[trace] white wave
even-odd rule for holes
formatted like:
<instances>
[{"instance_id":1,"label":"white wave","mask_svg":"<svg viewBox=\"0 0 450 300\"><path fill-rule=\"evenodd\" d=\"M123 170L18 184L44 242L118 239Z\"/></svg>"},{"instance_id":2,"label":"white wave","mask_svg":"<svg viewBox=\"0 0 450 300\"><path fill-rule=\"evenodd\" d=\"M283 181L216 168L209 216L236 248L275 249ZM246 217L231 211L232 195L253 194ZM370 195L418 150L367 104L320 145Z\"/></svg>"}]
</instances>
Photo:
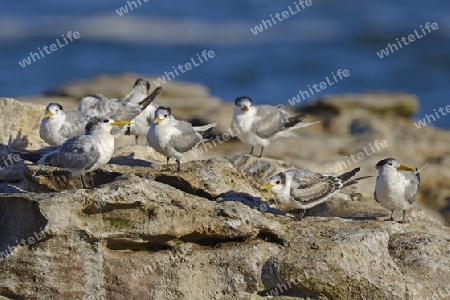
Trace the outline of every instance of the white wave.
<instances>
[{"instance_id":1,"label":"white wave","mask_svg":"<svg viewBox=\"0 0 450 300\"><path fill-rule=\"evenodd\" d=\"M52 16L31 18L4 16L0 18L0 41L17 40L24 40L32 38L57 38L69 31L79 31L82 40L97 41L113 41L135 43L188 44L199 44L208 43L229 45L266 43L284 41L320 41L341 40L343 30L339 29L339 23L328 20L298 20L290 19L266 29L257 35L253 35L250 29L260 24L261 20L256 20L252 23L245 21L232 21L217 23L200 20L172 19L126 15L121 16L113 15L81 16L71 17L64 16L56 17Z\"/></svg>"}]
</instances>

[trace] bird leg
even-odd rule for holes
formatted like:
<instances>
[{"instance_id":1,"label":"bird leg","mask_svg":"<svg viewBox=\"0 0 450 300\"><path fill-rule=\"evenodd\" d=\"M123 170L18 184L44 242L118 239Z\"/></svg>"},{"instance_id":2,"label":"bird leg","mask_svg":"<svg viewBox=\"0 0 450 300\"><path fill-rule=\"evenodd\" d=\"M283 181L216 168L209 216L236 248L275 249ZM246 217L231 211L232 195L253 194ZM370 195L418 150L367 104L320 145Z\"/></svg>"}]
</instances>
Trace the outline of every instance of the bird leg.
<instances>
[{"instance_id":1,"label":"bird leg","mask_svg":"<svg viewBox=\"0 0 450 300\"><path fill-rule=\"evenodd\" d=\"M303 209L302 212L301 211L297 217L297 220L300 221L301 221L306 213L306 209Z\"/></svg>"},{"instance_id":2,"label":"bird leg","mask_svg":"<svg viewBox=\"0 0 450 300\"><path fill-rule=\"evenodd\" d=\"M138 145L138 139L139 139L138 135L135 135L135 144Z\"/></svg>"},{"instance_id":3,"label":"bird leg","mask_svg":"<svg viewBox=\"0 0 450 300\"><path fill-rule=\"evenodd\" d=\"M82 183L83 189L86 189L86 186L83 179L83 175L81 175L80 178Z\"/></svg>"},{"instance_id":4,"label":"bird leg","mask_svg":"<svg viewBox=\"0 0 450 300\"><path fill-rule=\"evenodd\" d=\"M403 217L401 221L398 222L400 223L404 223L402 224L406 223L405 216L406 211L403 211Z\"/></svg>"},{"instance_id":5,"label":"bird leg","mask_svg":"<svg viewBox=\"0 0 450 300\"><path fill-rule=\"evenodd\" d=\"M394 216L393 218L394 211L391 211L391 216L388 220L387 218L386 221L394 221Z\"/></svg>"},{"instance_id":6,"label":"bird leg","mask_svg":"<svg viewBox=\"0 0 450 300\"><path fill-rule=\"evenodd\" d=\"M261 147L261 151L259 157L260 158L261 158L264 150L264 147Z\"/></svg>"},{"instance_id":7,"label":"bird leg","mask_svg":"<svg viewBox=\"0 0 450 300\"><path fill-rule=\"evenodd\" d=\"M95 184L94 183L91 172L88 172L90 180L91 186L91 188L94 188Z\"/></svg>"},{"instance_id":8,"label":"bird leg","mask_svg":"<svg viewBox=\"0 0 450 300\"><path fill-rule=\"evenodd\" d=\"M177 172L180 172L181 170L180 163L180 159L178 158L176 158L177 166Z\"/></svg>"},{"instance_id":9,"label":"bird leg","mask_svg":"<svg viewBox=\"0 0 450 300\"><path fill-rule=\"evenodd\" d=\"M251 147L250 155L253 155L253 152L254 146Z\"/></svg>"},{"instance_id":10,"label":"bird leg","mask_svg":"<svg viewBox=\"0 0 450 300\"><path fill-rule=\"evenodd\" d=\"M166 166L166 170L169 170L169 159L171 158L167 157L167 159L166 163L167 161Z\"/></svg>"}]
</instances>

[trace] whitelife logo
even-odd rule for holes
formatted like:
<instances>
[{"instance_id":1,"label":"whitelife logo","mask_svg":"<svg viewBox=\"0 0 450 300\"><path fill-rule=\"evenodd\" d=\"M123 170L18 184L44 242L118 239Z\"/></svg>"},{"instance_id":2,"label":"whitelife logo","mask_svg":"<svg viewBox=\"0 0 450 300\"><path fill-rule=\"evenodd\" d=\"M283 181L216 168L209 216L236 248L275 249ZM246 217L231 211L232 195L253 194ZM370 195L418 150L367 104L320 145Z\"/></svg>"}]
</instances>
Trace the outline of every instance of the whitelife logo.
<instances>
[{"instance_id":1,"label":"whitelife logo","mask_svg":"<svg viewBox=\"0 0 450 300\"><path fill-rule=\"evenodd\" d=\"M394 52L399 50L399 48L398 47L402 48L402 41L404 46L408 45L416 40L416 38L419 39L427 35L427 32L424 30L427 29L428 33L431 33L431 28L432 30L436 30L439 28L437 23L435 22L432 23L428 22L425 25L425 29L420 25L421 30L423 34L424 35L420 35L417 30L414 30L414 34L410 34L406 39L403 35L400 41L397 37L396 39L398 46L395 43L392 44L388 43L387 47L375 53L379 56L380 60L381 59L389 55ZM405 40L408 39L409 43Z\"/></svg>"},{"instance_id":2,"label":"whitelife logo","mask_svg":"<svg viewBox=\"0 0 450 300\"><path fill-rule=\"evenodd\" d=\"M211 59L215 57L215 54L213 50L203 50L201 56L198 52L196 55L199 63L196 63L196 61L192 56L191 59L192 65L189 61L183 65L179 64L177 67L173 66L173 71L175 72L169 71L170 72L165 71L163 76L160 77L153 81L154 84L159 87L160 86L173 79L174 79L180 75L177 69L183 74L192 69L192 67L196 67L199 66L205 62L207 62L209 57Z\"/></svg>"},{"instance_id":3,"label":"whitelife logo","mask_svg":"<svg viewBox=\"0 0 450 300\"><path fill-rule=\"evenodd\" d=\"M42 58L45 56L43 52L43 50L44 50L46 54L50 54L65 46L69 44L67 40L68 39L72 42L77 39L81 37L80 33L77 31L71 32L73 31L69 31L67 34L67 39L63 33L62 37L65 43L64 44L60 42L59 38L56 39L56 43L51 44L48 48L48 46L44 46L42 50L39 46L38 48L38 52L40 53L34 52L30 52L30 55L26 58L21 61L18 62L21 67L24 68L29 65L33 62Z\"/></svg>"},{"instance_id":4,"label":"whitelife logo","mask_svg":"<svg viewBox=\"0 0 450 300\"><path fill-rule=\"evenodd\" d=\"M349 76L350 76L350 73L348 69L343 69L345 70L338 69L336 72L336 76L333 71L331 74L334 80L330 80L328 76L325 77L325 81L323 81L318 84L314 83L312 86L308 85L309 92L308 94L308 90L303 91L299 89L299 93L295 96L290 99L288 99L288 102L293 106L310 97L314 95L314 90L317 94L318 93L327 88L331 86ZM339 80L336 78L339 77Z\"/></svg>"},{"instance_id":5,"label":"whitelife logo","mask_svg":"<svg viewBox=\"0 0 450 300\"><path fill-rule=\"evenodd\" d=\"M250 28L250 31L255 35L264 31L264 30L277 24L275 18L280 22L296 14L305 9L313 4L311 0L299 0L298 3L294 1L295 9L294 8L293 10L291 6L288 6L288 10L284 11L280 14L281 13L276 13L274 19L273 15L270 15L270 20L268 20L262 19L260 24L254 27L255 28Z\"/></svg>"}]
</instances>

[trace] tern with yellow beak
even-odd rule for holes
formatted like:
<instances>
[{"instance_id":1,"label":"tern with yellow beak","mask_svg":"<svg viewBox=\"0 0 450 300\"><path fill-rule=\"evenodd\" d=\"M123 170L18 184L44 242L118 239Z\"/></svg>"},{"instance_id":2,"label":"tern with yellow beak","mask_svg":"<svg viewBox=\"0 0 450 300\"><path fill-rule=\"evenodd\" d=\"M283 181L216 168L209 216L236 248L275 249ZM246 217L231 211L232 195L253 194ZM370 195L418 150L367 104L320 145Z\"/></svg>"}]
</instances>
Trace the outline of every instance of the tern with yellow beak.
<instances>
[{"instance_id":1,"label":"tern with yellow beak","mask_svg":"<svg viewBox=\"0 0 450 300\"><path fill-rule=\"evenodd\" d=\"M286 212L295 209L303 209L303 212L299 214L298 219L302 219L307 209L311 208L326 201L334 194L343 188L356 183L362 179L371 177L373 176L367 176L351 179L356 173L360 171L360 167L338 176L329 174L319 174L306 169L292 169L282 172L270 177L269 182L261 187L261 189L269 189L275 197L275 208Z\"/></svg>"},{"instance_id":2,"label":"tern with yellow beak","mask_svg":"<svg viewBox=\"0 0 450 300\"><path fill-rule=\"evenodd\" d=\"M400 223L405 223L405 214L416 200L416 198L420 184L420 176L419 172L427 165L423 166L420 170L411 168L400 164L399 161L393 158L387 158L380 161L376 164L376 169L378 173L374 194L374 199L382 205L382 206L391 211L391 218L387 220L393 221L394 210L403 210L403 217Z\"/></svg>"},{"instance_id":3,"label":"tern with yellow beak","mask_svg":"<svg viewBox=\"0 0 450 300\"><path fill-rule=\"evenodd\" d=\"M243 96L236 99L231 126L234 134L243 142L252 145L250 154L252 155L254 146L258 145L262 148L259 157L261 157L264 149L269 146L272 140L282 137L290 137L297 136L291 131L299 128L308 126L321 122L319 121L308 123L301 123L305 116L305 114L289 117L287 112L283 110L280 106L262 105L256 107L248 96Z\"/></svg>"},{"instance_id":4,"label":"tern with yellow beak","mask_svg":"<svg viewBox=\"0 0 450 300\"><path fill-rule=\"evenodd\" d=\"M86 173L96 170L107 163L112 157L114 150L114 139L110 131L113 126L126 125L131 123L125 120L114 120L102 117L94 117L88 123L85 128L85 134L74 137L65 141L62 145L47 147L34 151L16 149L12 148L12 152L19 154L21 158L35 163L40 164L63 168L69 171L75 176L81 176L81 180L84 188L86 187L83 178ZM93 184L91 176L91 184Z\"/></svg>"},{"instance_id":5,"label":"tern with yellow beak","mask_svg":"<svg viewBox=\"0 0 450 300\"><path fill-rule=\"evenodd\" d=\"M70 138L83 134L85 131L85 127L90 119L81 112L73 110L74 111L64 111L62 106L57 103L50 103L46 108L45 114L40 124L39 135L47 143L52 146L60 145Z\"/></svg>"},{"instance_id":6,"label":"tern with yellow beak","mask_svg":"<svg viewBox=\"0 0 450 300\"><path fill-rule=\"evenodd\" d=\"M188 122L175 119L171 113L171 109L160 106L155 113L155 118L152 123L148 132L147 137L148 145L167 157L167 167L169 167L169 160L172 156L176 158L178 173L180 170L180 160L183 154L191 150L209 137L212 130L218 123L214 123L199 127L194 127Z\"/></svg>"}]
</instances>

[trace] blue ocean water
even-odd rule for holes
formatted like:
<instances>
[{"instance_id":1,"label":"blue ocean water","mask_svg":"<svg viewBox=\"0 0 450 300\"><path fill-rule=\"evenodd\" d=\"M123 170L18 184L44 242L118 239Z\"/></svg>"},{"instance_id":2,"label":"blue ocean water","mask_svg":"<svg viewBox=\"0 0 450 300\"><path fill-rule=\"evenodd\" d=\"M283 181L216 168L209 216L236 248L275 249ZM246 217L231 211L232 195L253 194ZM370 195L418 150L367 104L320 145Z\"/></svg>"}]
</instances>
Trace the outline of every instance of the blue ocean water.
<instances>
[{"instance_id":1,"label":"blue ocean water","mask_svg":"<svg viewBox=\"0 0 450 300\"><path fill-rule=\"evenodd\" d=\"M312 5L254 35L250 29L282 12L295 7L294 1L243 0L217 1L195 0L188 2L176 0L166 2L138 0L133 1L113 0L88 1L84 0L65 2L52 0L26 3L2 3L0 13L0 95L11 97L34 95L72 79L87 78L103 73L135 72L160 76L179 64L185 64L204 50L214 50L215 57L179 76L179 80L199 82L208 86L213 94L229 102L241 94L249 95L256 103L288 104L288 100L315 83L319 83L339 69L348 69L351 75L306 100L327 94L360 93L370 91L386 91L414 93L420 98L421 107L415 118L419 119L439 108L450 104L450 2L446 0L416 1L360 1L356 0L334 1L328 0L318 1L312 0ZM77 31L82 35L79 39L23 68L17 63L44 46L49 46L69 31ZM397 39L412 34L428 22L436 22L439 28L381 59L376 53ZM450 128L450 115L438 119L433 125ZM129 11L121 16L115 11L127 5Z\"/></svg>"}]
</instances>

